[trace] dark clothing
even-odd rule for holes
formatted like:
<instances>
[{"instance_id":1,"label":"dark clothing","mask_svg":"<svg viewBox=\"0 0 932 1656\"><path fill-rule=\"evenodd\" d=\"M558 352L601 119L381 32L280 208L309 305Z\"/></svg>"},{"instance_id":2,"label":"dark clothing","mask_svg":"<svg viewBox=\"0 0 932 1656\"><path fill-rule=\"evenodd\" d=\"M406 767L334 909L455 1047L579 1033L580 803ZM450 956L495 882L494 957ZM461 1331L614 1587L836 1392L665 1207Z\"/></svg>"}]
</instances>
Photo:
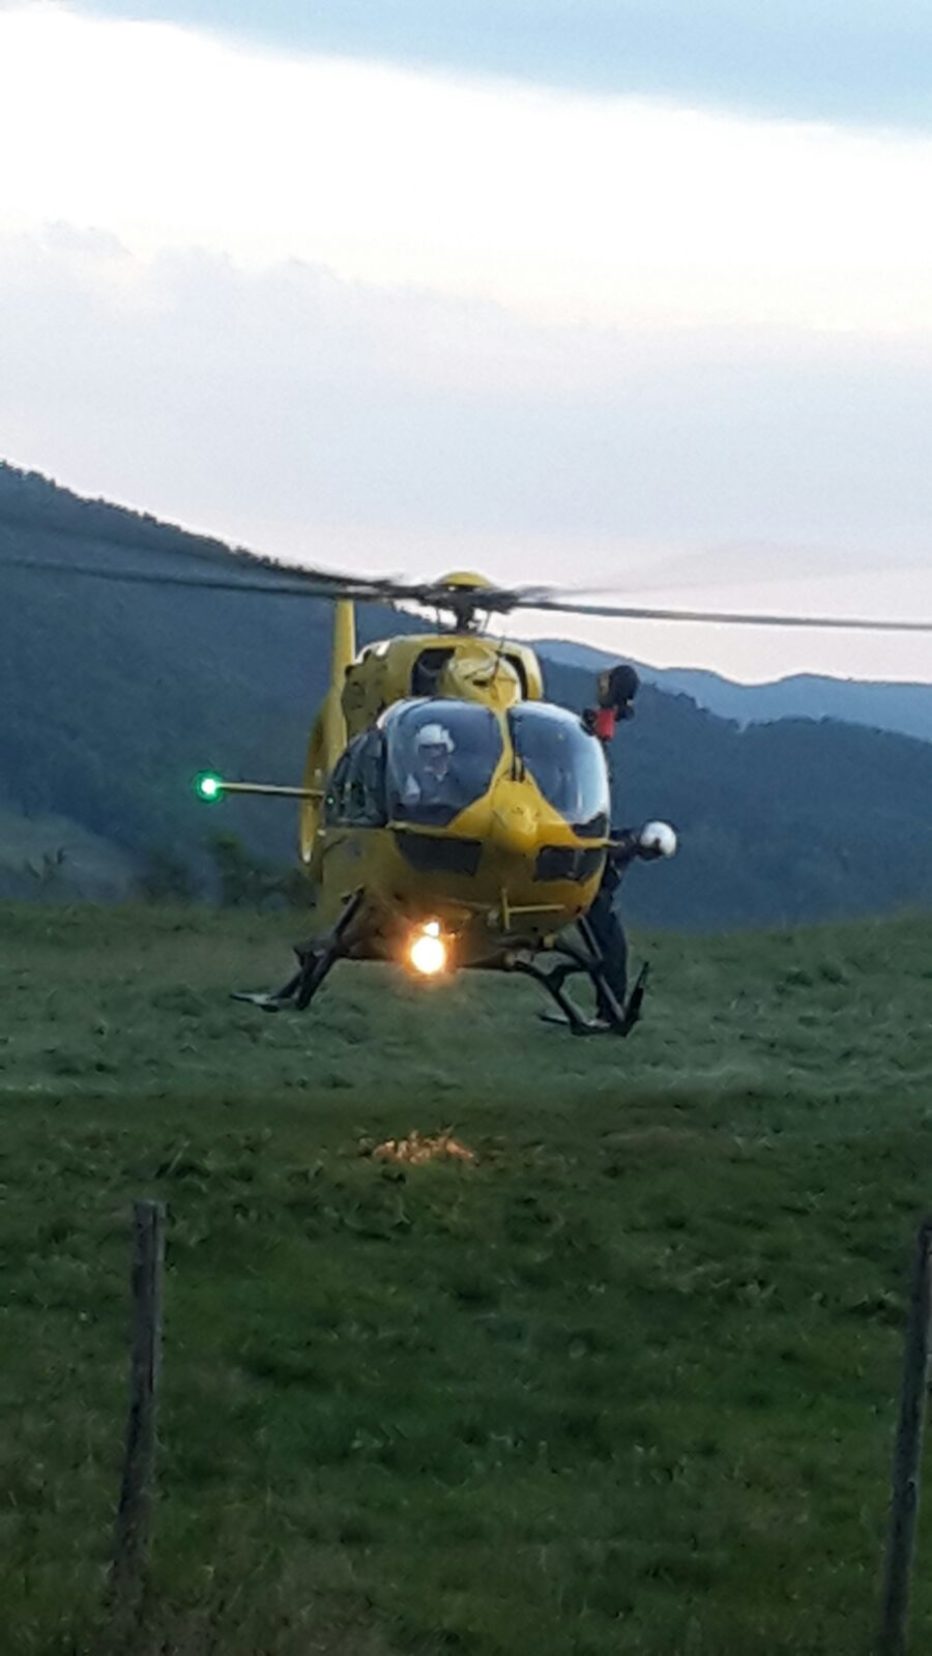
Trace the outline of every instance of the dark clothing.
<instances>
[{"instance_id":1,"label":"dark clothing","mask_svg":"<svg viewBox=\"0 0 932 1656\"><path fill-rule=\"evenodd\" d=\"M626 869L639 852L639 838L633 829L613 830L598 895L589 912L588 919L602 958L602 974L619 1007L624 1008L627 996L627 939L615 905L615 896ZM608 763L611 741L618 721L633 717L635 699L639 686L638 673L629 665L619 665L599 677L599 707L583 716L587 725L602 743ZM597 1017L611 1023L616 1017L608 1004L604 990L597 987Z\"/></svg>"},{"instance_id":2,"label":"dark clothing","mask_svg":"<svg viewBox=\"0 0 932 1656\"><path fill-rule=\"evenodd\" d=\"M627 993L627 943L623 927L614 905L614 893L620 879L618 870L608 861L600 890L588 914L588 920L602 956L604 976L619 1006L624 1006ZM597 988L597 1016L607 1021L612 1021L612 1014L603 991Z\"/></svg>"},{"instance_id":3,"label":"dark clothing","mask_svg":"<svg viewBox=\"0 0 932 1656\"><path fill-rule=\"evenodd\" d=\"M408 773L397 814L410 821L429 826L445 826L463 807L463 790L451 767L441 775L428 768Z\"/></svg>"},{"instance_id":4,"label":"dark clothing","mask_svg":"<svg viewBox=\"0 0 932 1656\"><path fill-rule=\"evenodd\" d=\"M634 829L614 830L598 894L587 916L602 956L604 976L619 1005L624 1006L627 993L627 942L623 926L615 905L615 896L627 867L638 854L639 841ZM603 992L597 989L597 1016L611 1022L611 1013Z\"/></svg>"},{"instance_id":5,"label":"dark clothing","mask_svg":"<svg viewBox=\"0 0 932 1656\"><path fill-rule=\"evenodd\" d=\"M616 889L630 863L642 853L639 836L634 829L611 829L611 841L608 849L605 878L612 881L611 889Z\"/></svg>"},{"instance_id":6,"label":"dark clothing","mask_svg":"<svg viewBox=\"0 0 932 1656\"><path fill-rule=\"evenodd\" d=\"M410 792L412 802L422 805L429 805L448 802L456 796L456 784L449 768L440 773L428 768L424 768L409 777L406 783L405 792L406 800Z\"/></svg>"}]
</instances>

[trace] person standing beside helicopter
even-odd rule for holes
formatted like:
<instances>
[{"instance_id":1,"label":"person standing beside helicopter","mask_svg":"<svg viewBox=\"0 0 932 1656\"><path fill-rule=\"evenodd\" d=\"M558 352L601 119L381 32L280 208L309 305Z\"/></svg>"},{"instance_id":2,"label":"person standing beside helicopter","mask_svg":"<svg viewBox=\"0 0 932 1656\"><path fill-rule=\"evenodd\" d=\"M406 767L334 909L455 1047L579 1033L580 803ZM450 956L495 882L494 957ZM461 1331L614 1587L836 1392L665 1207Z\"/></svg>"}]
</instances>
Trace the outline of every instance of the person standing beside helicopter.
<instances>
[{"instance_id":1,"label":"person standing beside helicopter","mask_svg":"<svg viewBox=\"0 0 932 1656\"><path fill-rule=\"evenodd\" d=\"M659 855L642 847L639 835L632 829L612 830L599 891L586 917L601 955L602 976L618 1008L624 1008L627 996L628 964L627 938L616 907L616 895L626 869L638 855ZM582 722L602 744L611 774L610 747L618 722L634 717L634 701L640 686L639 676L633 666L622 664L598 676L598 708L585 710ZM609 1025L617 1018L602 985L596 984L596 1017Z\"/></svg>"}]
</instances>

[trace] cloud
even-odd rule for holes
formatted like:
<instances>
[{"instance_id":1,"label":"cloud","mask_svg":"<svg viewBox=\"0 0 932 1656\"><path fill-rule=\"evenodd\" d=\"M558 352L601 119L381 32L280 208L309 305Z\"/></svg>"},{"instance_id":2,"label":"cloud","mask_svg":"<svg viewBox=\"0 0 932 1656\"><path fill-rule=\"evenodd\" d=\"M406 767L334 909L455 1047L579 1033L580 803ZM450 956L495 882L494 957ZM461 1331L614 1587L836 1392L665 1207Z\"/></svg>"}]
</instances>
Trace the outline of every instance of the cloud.
<instances>
[{"instance_id":1,"label":"cloud","mask_svg":"<svg viewBox=\"0 0 932 1656\"><path fill-rule=\"evenodd\" d=\"M442 0L340 0L340 5L309 5L296 0L144 0L89 0L88 9L111 16L167 19L245 35L298 49L477 73L499 73L534 82L589 91L674 97L687 103L841 121L929 125L928 64L932 55L932 14L921 0L886 0L881 10L872 0L670 0Z\"/></svg>"},{"instance_id":2,"label":"cloud","mask_svg":"<svg viewBox=\"0 0 932 1656\"><path fill-rule=\"evenodd\" d=\"M349 61L256 53L164 25L93 22L53 5L0 14L0 144L18 163L4 175L3 223L32 229L48 218L109 229L137 253L186 244L223 252L254 269L291 257L325 265L343 279L417 286L500 304L530 319L650 328L731 324L906 332L932 329L932 221L923 209L932 160L932 139L709 115L669 104L453 80Z\"/></svg>"},{"instance_id":3,"label":"cloud","mask_svg":"<svg viewBox=\"0 0 932 1656\"><path fill-rule=\"evenodd\" d=\"M932 351L801 335L697 331L645 336L613 329L537 327L493 307L418 292L369 288L294 262L262 272L244 272L222 256L167 252L147 262L104 241L96 251L57 232L51 240L25 236L0 240L0 453L67 482L248 543L337 567L427 573L475 565L507 579L661 590L665 600L844 609L932 610L932 572L927 549L932 483L919 411L924 404ZM927 645L830 641L779 641L639 635L627 648L661 659L705 659L750 675L812 663L922 677Z\"/></svg>"},{"instance_id":4,"label":"cloud","mask_svg":"<svg viewBox=\"0 0 932 1656\"><path fill-rule=\"evenodd\" d=\"M922 209L931 141L717 117L667 105L471 83L319 58L291 60L166 27L94 22L55 5L0 11L0 143L15 157L0 194L0 454L69 483L238 540L336 566L421 573L472 565L509 580L660 585L668 601L714 592L716 606L759 605L765 574L767 607L932 611L927 393L932 345L932 230ZM581 622L583 633L650 659L704 662L753 678L797 666L928 678L927 643L639 631L632 642Z\"/></svg>"}]
</instances>

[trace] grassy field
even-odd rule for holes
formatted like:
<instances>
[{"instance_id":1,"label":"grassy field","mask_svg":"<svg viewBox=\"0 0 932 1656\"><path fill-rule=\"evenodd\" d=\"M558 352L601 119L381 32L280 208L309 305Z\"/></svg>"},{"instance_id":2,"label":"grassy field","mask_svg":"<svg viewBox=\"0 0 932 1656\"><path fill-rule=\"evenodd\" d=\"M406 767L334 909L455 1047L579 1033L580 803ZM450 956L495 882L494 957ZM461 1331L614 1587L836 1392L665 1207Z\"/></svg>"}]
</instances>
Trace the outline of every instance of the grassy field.
<instances>
[{"instance_id":1,"label":"grassy field","mask_svg":"<svg viewBox=\"0 0 932 1656\"><path fill-rule=\"evenodd\" d=\"M266 1018L225 998L228 986L263 987L283 976L294 919L161 911L0 908L2 1292L0 1320L0 1648L12 1656L95 1656L107 1646L102 1607L126 1403L130 1202L135 1195L163 1197L170 1211L159 1505L147 1616L133 1652L222 1656L570 1656L860 1656L869 1649L876 1616L906 1280L915 1226L932 1207L932 923L915 921L716 940L656 939L647 1020L628 1043L582 1042L538 1023L532 986L494 978L419 989L381 968L342 968L310 1016ZM477 1158L403 1166L367 1153L384 1140L450 1128ZM932 1519L921 1530L914 1648L932 1639Z\"/></svg>"}]
</instances>

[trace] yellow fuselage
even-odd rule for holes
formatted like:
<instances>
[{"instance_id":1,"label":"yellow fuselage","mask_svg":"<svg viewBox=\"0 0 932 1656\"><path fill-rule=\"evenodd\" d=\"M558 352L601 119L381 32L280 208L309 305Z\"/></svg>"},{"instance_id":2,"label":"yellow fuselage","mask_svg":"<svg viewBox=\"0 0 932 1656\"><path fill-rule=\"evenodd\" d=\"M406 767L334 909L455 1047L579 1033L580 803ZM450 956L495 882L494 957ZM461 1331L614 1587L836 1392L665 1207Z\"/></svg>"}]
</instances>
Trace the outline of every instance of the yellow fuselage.
<instances>
[{"instance_id":1,"label":"yellow fuselage","mask_svg":"<svg viewBox=\"0 0 932 1656\"><path fill-rule=\"evenodd\" d=\"M327 934L357 892L365 895L345 941L356 958L394 958L405 951L413 929L432 921L441 924L454 965L504 965L511 951L537 947L586 913L597 895L605 861L608 783L604 775L605 808L586 824L575 824L552 803L515 746L513 719L528 704L565 721L569 715L544 703L540 667L530 647L470 632L404 635L356 651L352 604L343 601L335 606L331 685L311 735L301 819L301 856L311 883L315 931ZM364 823L335 807L335 780L349 747L391 722L413 697L431 708L484 707L496 727L489 765L476 793L437 828L413 820L387 802L386 814ZM450 585L482 586L479 576L455 576Z\"/></svg>"},{"instance_id":2,"label":"yellow fuselage","mask_svg":"<svg viewBox=\"0 0 932 1656\"><path fill-rule=\"evenodd\" d=\"M531 775L514 778L513 755L503 719L503 753L488 790L440 829L392 820L384 826L322 825L309 872L318 883L316 915L323 928L334 923L351 894L361 889L366 893L354 954L368 958L395 957L413 928L428 920L438 920L451 941L454 965L498 965L512 950L535 947L578 919L595 900L604 866L606 837L581 837L544 797Z\"/></svg>"}]
</instances>

